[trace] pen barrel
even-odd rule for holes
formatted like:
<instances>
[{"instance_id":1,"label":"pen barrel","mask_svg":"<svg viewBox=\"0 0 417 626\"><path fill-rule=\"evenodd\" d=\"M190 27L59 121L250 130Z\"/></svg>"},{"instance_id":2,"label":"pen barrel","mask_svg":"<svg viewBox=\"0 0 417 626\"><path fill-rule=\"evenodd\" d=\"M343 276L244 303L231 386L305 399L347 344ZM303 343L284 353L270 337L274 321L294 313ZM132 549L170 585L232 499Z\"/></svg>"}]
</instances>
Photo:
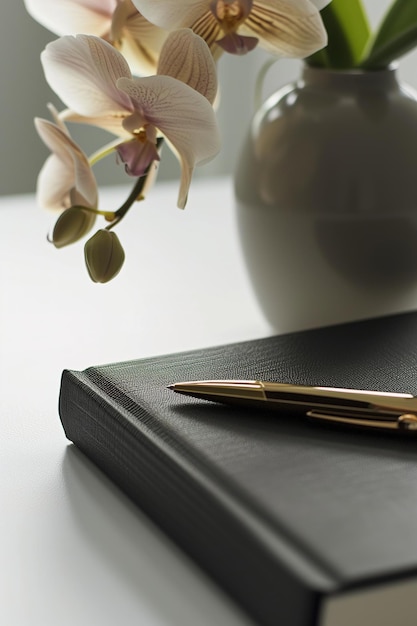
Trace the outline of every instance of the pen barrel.
<instances>
[{"instance_id":1,"label":"pen barrel","mask_svg":"<svg viewBox=\"0 0 417 626\"><path fill-rule=\"evenodd\" d=\"M300 386L277 383L266 383L264 387L265 397L267 401L274 404L276 408L280 406L302 411L308 409L322 408L328 410L337 410L338 412L349 411L382 414L397 416L402 413L412 413L417 412L417 399L410 394L381 392L338 388Z\"/></svg>"},{"instance_id":2,"label":"pen barrel","mask_svg":"<svg viewBox=\"0 0 417 626\"><path fill-rule=\"evenodd\" d=\"M273 383L256 380L207 380L178 383L169 387L179 393L207 400L229 404L260 407L268 410L299 413L316 420L365 428L404 431L417 434L417 398L409 394L326 387L303 386L284 383Z\"/></svg>"}]
</instances>

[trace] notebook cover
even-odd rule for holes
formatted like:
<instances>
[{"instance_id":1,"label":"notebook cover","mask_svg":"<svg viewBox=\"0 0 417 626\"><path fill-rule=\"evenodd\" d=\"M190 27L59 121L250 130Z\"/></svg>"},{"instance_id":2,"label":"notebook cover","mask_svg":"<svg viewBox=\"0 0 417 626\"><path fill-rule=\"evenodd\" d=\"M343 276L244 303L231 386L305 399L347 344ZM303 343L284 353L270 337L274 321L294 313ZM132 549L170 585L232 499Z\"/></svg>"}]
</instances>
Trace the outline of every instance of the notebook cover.
<instances>
[{"instance_id":1,"label":"notebook cover","mask_svg":"<svg viewBox=\"0 0 417 626\"><path fill-rule=\"evenodd\" d=\"M296 416L220 405L174 394L166 385L182 380L222 378L259 379L303 384L348 387L417 394L417 312L183 353L90 368L83 372L64 371L60 395L60 416L67 436L262 624L269 626L312 626L320 623L323 599L334 594L413 577L417 571L417 439L318 425Z\"/></svg>"}]
</instances>

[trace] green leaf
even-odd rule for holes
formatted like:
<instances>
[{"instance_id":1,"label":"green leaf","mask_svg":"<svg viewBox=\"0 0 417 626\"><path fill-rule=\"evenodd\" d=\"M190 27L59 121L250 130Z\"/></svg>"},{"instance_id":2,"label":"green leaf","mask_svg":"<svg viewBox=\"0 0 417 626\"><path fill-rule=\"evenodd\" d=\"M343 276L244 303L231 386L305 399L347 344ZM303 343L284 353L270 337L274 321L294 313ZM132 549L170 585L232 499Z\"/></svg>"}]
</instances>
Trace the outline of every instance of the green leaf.
<instances>
[{"instance_id":1,"label":"green leaf","mask_svg":"<svg viewBox=\"0 0 417 626\"><path fill-rule=\"evenodd\" d=\"M362 62L361 66L368 69L376 69L381 67L385 67L412 49L417 45L417 2L414 0L395 0L385 15L377 32L368 52Z\"/></svg>"},{"instance_id":2,"label":"green leaf","mask_svg":"<svg viewBox=\"0 0 417 626\"><path fill-rule=\"evenodd\" d=\"M369 41L371 32L367 16L363 6L362 0L334 0L320 12L328 35L328 45L323 49L305 60L310 65L321 66L338 69L345 69L353 67L358 64Z\"/></svg>"},{"instance_id":3,"label":"green leaf","mask_svg":"<svg viewBox=\"0 0 417 626\"><path fill-rule=\"evenodd\" d=\"M393 39L375 49L373 48L369 54L359 66L369 70L374 69L380 69L388 66L394 61L414 48L417 43L417 25L415 25Z\"/></svg>"}]
</instances>

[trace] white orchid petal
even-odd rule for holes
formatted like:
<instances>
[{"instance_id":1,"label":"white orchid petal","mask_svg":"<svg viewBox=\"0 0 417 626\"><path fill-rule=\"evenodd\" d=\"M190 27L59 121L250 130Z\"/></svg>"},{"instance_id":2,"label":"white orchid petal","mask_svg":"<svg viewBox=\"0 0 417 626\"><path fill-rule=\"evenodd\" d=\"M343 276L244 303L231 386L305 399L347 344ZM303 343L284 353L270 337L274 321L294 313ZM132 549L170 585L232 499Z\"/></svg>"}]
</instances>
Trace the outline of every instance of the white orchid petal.
<instances>
[{"instance_id":1,"label":"white orchid petal","mask_svg":"<svg viewBox=\"0 0 417 626\"><path fill-rule=\"evenodd\" d=\"M123 78L118 81L118 86L128 94L135 106L143 115L147 123L159 129L173 146L180 156L183 169L183 176L179 201L179 207L186 196L186 189L190 179L190 173L195 165L213 159L220 149L220 136L215 115L212 107L206 98L187 85L169 76L156 76L130 80Z\"/></svg>"},{"instance_id":2,"label":"white orchid petal","mask_svg":"<svg viewBox=\"0 0 417 626\"><path fill-rule=\"evenodd\" d=\"M127 21L132 14L138 15L137 9L135 8L130 0L125 0L121 2L118 2L113 13L112 18L110 32L110 36L112 41L116 43L121 40L123 36L123 32Z\"/></svg>"},{"instance_id":3,"label":"white orchid petal","mask_svg":"<svg viewBox=\"0 0 417 626\"><path fill-rule=\"evenodd\" d=\"M186 160L180 157L181 167L181 171L180 186L178 194L177 204L178 208L184 209L186 205L188 197L188 194L191 183L193 171L194 168L190 166Z\"/></svg>"},{"instance_id":4,"label":"white orchid petal","mask_svg":"<svg viewBox=\"0 0 417 626\"><path fill-rule=\"evenodd\" d=\"M273 54L279 54L287 57L302 58L312 54L326 45L327 41L327 35L319 12L310 0L270 0L254 0L251 13L238 30L239 34L258 37L259 45Z\"/></svg>"},{"instance_id":5,"label":"white orchid petal","mask_svg":"<svg viewBox=\"0 0 417 626\"><path fill-rule=\"evenodd\" d=\"M166 31L153 24L140 14L131 0L123 0L118 2L117 6L113 14L110 32L111 38L116 43L123 38L127 29L131 35L139 40L145 45L151 47L155 52L159 50L163 43L167 35Z\"/></svg>"},{"instance_id":6,"label":"white orchid petal","mask_svg":"<svg viewBox=\"0 0 417 626\"><path fill-rule=\"evenodd\" d=\"M116 5L116 0L59 0L24 0L27 11L35 20L52 32L58 35L76 34L80 32L100 36L105 35L109 30L111 21L111 17Z\"/></svg>"},{"instance_id":7,"label":"white orchid petal","mask_svg":"<svg viewBox=\"0 0 417 626\"><path fill-rule=\"evenodd\" d=\"M64 139L64 132L52 122L41 118L36 118L34 119L36 129L40 137L49 150L59 158L67 168L73 169L73 161L71 153L67 146L67 141L70 142L72 141L67 134Z\"/></svg>"},{"instance_id":8,"label":"white orchid petal","mask_svg":"<svg viewBox=\"0 0 417 626\"><path fill-rule=\"evenodd\" d=\"M182 81L203 95L213 104L217 93L217 74L215 62L205 41L190 29L180 29L171 33L163 46L158 63L158 74L171 76Z\"/></svg>"},{"instance_id":9,"label":"white orchid petal","mask_svg":"<svg viewBox=\"0 0 417 626\"><path fill-rule=\"evenodd\" d=\"M176 147L181 154L178 144L183 145L185 152L188 145L193 155L193 160L197 163L215 156L219 148L219 133L216 118L212 107L206 98L187 85L169 76L153 76L151 77L127 79L123 78L118 81L118 86L129 95L136 110L141 111L146 122L159 129ZM174 140L174 136L178 138L178 142Z\"/></svg>"},{"instance_id":10,"label":"white orchid petal","mask_svg":"<svg viewBox=\"0 0 417 626\"><path fill-rule=\"evenodd\" d=\"M128 131L130 135L134 134L144 127L147 121L143 114L142 114L137 111L136 110L133 114L126 118L123 122L123 126L127 132Z\"/></svg>"},{"instance_id":11,"label":"white orchid petal","mask_svg":"<svg viewBox=\"0 0 417 626\"><path fill-rule=\"evenodd\" d=\"M123 127L124 115L120 114L121 115L116 117L113 115L101 115L88 117L80 115L69 109L67 109L60 113L60 119L70 122L91 125L101 128L118 137L123 138L127 138L131 135ZM126 116L130 115L126 112Z\"/></svg>"},{"instance_id":12,"label":"white orchid petal","mask_svg":"<svg viewBox=\"0 0 417 626\"><path fill-rule=\"evenodd\" d=\"M35 121L36 128L41 138L61 164L65 174L61 174L61 178L56 181L49 180L54 188L57 183L61 185L62 191L62 197L66 197L69 191L73 188L84 198L86 205L91 208L97 206L97 185L86 155L72 139L55 124L46 120L37 118ZM60 169L54 158L50 159L47 168L47 172L53 169ZM46 184L48 173L43 172L42 179L42 184ZM69 181L73 183L68 187Z\"/></svg>"},{"instance_id":13,"label":"white orchid petal","mask_svg":"<svg viewBox=\"0 0 417 626\"><path fill-rule=\"evenodd\" d=\"M126 21L120 46L120 52L124 55L133 71L140 75L155 74L160 51L167 36L167 32L151 23L138 13L130 17Z\"/></svg>"},{"instance_id":14,"label":"white orchid petal","mask_svg":"<svg viewBox=\"0 0 417 626\"><path fill-rule=\"evenodd\" d=\"M127 30L135 37L143 42L143 44L150 48L155 52L160 50L167 36L167 31L148 21L144 16L139 13L135 13L128 18L125 25Z\"/></svg>"},{"instance_id":15,"label":"white orchid petal","mask_svg":"<svg viewBox=\"0 0 417 626\"><path fill-rule=\"evenodd\" d=\"M127 60L133 72L140 75L155 74L158 61L159 54L167 35L166 31L150 23L142 16L137 13L127 20L123 32L123 36L119 45L119 50Z\"/></svg>"},{"instance_id":16,"label":"white orchid petal","mask_svg":"<svg viewBox=\"0 0 417 626\"><path fill-rule=\"evenodd\" d=\"M172 29L190 26L195 21L200 18L202 14L210 11L210 0L175 0L132 0L140 13L149 21L163 28Z\"/></svg>"},{"instance_id":17,"label":"white orchid petal","mask_svg":"<svg viewBox=\"0 0 417 626\"><path fill-rule=\"evenodd\" d=\"M36 191L37 205L44 209L55 211L62 211L70 206L70 191L74 184L74 179L73 170L65 166L63 162L55 155L51 155L45 162L39 173L37 181L37 193Z\"/></svg>"},{"instance_id":18,"label":"white orchid petal","mask_svg":"<svg viewBox=\"0 0 417 626\"><path fill-rule=\"evenodd\" d=\"M153 0L132 0L141 12L148 20L157 25L170 30L184 28L190 28L204 39L209 46L212 53L216 59L222 54L222 49L214 43L222 34L221 26L212 12L212 4L211 0L185 0L179 3L175 0L158 0L158 3Z\"/></svg>"},{"instance_id":19,"label":"white orchid petal","mask_svg":"<svg viewBox=\"0 0 417 626\"><path fill-rule=\"evenodd\" d=\"M68 135L69 135L68 129L67 128L64 122L62 115L63 112L60 113L53 104L49 103L47 107L50 113L55 124L59 127L61 131Z\"/></svg>"},{"instance_id":20,"label":"white orchid petal","mask_svg":"<svg viewBox=\"0 0 417 626\"><path fill-rule=\"evenodd\" d=\"M118 78L131 76L129 67L123 56L109 44L97 37L85 35L79 35L75 37L69 36L63 37L47 45L41 56L46 78L50 86L67 106L83 116L95 116L123 111L130 110L130 103L126 95L119 91L115 85Z\"/></svg>"},{"instance_id":21,"label":"white orchid petal","mask_svg":"<svg viewBox=\"0 0 417 626\"><path fill-rule=\"evenodd\" d=\"M155 74L158 61L158 53L145 45L141 39L135 38L126 28L123 38L117 48L128 62L131 69L132 73L138 76L143 76Z\"/></svg>"},{"instance_id":22,"label":"white orchid petal","mask_svg":"<svg viewBox=\"0 0 417 626\"><path fill-rule=\"evenodd\" d=\"M110 14L115 10L116 4L121 0L71 0L77 4L87 7L91 10L98 13L99 12Z\"/></svg>"}]
</instances>

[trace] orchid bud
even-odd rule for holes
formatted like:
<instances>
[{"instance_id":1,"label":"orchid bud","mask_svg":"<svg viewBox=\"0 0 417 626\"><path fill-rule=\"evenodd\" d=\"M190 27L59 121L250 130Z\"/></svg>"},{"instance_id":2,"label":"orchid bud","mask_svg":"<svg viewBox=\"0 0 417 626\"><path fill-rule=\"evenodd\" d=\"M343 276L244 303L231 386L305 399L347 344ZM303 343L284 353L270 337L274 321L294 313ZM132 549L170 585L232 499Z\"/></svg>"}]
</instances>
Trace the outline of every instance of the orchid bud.
<instances>
[{"instance_id":1,"label":"orchid bud","mask_svg":"<svg viewBox=\"0 0 417 626\"><path fill-rule=\"evenodd\" d=\"M52 233L51 240L56 248L61 248L77 241L90 231L94 224L96 217L95 213L82 207L75 206L65 210L58 219L55 225Z\"/></svg>"},{"instance_id":2,"label":"orchid bud","mask_svg":"<svg viewBox=\"0 0 417 626\"><path fill-rule=\"evenodd\" d=\"M125 254L123 249L117 236L114 232L104 229L98 231L87 242L85 246L85 262L91 279L95 282L100 283L104 283L108 282L118 274L125 260Z\"/></svg>"}]
</instances>

